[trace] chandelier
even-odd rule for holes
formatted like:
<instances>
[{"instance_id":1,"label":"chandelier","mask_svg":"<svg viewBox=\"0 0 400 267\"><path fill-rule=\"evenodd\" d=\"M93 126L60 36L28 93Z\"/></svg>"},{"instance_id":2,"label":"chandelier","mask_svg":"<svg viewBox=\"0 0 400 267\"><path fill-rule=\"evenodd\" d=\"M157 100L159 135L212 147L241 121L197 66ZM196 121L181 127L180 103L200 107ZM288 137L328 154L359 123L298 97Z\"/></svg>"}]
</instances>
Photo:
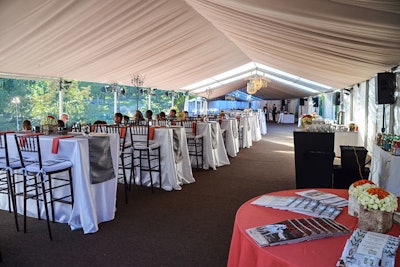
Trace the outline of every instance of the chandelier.
<instances>
[{"instance_id":1,"label":"chandelier","mask_svg":"<svg viewBox=\"0 0 400 267\"><path fill-rule=\"evenodd\" d=\"M267 79L264 77L260 76L256 74L248 81L247 86L247 93L250 94L254 94L260 89L267 86Z\"/></svg>"},{"instance_id":2,"label":"chandelier","mask_svg":"<svg viewBox=\"0 0 400 267\"><path fill-rule=\"evenodd\" d=\"M144 76L132 74L131 77L131 83L136 87L140 87L142 86L144 82L144 78L145 78Z\"/></svg>"}]
</instances>

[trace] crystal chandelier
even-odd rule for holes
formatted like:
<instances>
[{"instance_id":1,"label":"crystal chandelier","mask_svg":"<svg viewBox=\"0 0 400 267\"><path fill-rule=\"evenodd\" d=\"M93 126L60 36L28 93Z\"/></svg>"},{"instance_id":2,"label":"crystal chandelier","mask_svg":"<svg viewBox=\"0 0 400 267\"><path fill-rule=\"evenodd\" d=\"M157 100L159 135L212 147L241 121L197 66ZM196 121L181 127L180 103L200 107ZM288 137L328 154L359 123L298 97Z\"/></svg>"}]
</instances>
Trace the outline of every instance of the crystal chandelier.
<instances>
[{"instance_id":1,"label":"crystal chandelier","mask_svg":"<svg viewBox=\"0 0 400 267\"><path fill-rule=\"evenodd\" d=\"M250 94L254 94L260 89L267 86L267 79L264 77L260 76L256 74L251 78L247 84L247 93Z\"/></svg>"},{"instance_id":2,"label":"crystal chandelier","mask_svg":"<svg viewBox=\"0 0 400 267\"><path fill-rule=\"evenodd\" d=\"M140 87L142 86L144 82L144 78L145 78L144 76L132 74L131 77L131 83L136 87Z\"/></svg>"}]
</instances>

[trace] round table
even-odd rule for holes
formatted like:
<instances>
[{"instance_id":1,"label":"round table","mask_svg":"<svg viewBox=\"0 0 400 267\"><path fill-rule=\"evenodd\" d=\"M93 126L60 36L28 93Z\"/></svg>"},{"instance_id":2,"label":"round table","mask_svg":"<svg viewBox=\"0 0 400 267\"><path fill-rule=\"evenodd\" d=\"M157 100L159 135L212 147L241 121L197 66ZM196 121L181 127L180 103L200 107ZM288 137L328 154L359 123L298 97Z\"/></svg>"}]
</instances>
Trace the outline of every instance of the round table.
<instances>
[{"instance_id":1,"label":"round table","mask_svg":"<svg viewBox=\"0 0 400 267\"><path fill-rule=\"evenodd\" d=\"M292 244L288 244L269 247L259 247L246 232L246 229L267 224L279 222L287 219L304 218L311 218L309 216L298 213L253 205L250 203L259 197L256 197L246 202L238 209L235 220L228 261L228 267L239 266L267 266L280 267L295 266L299 267L312 266L335 266L341 255L346 241L350 236L350 234L346 235L331 237ZM352 231L357 227L357 218L348 215L347 207L344 207L342 213L334 220L346 226ZM348 189L327 189L323 188L317 190L335 194L341 197L348 199ZM298 189L294 190L288 190L270 193L269 195L294 196L299 196L294 193L305 189ZM400 232L400 226L395 224L388 234L395 236L399 236ZM400 266L400 253L396 254L396 266Z\"/></svg>"}]
</instances>

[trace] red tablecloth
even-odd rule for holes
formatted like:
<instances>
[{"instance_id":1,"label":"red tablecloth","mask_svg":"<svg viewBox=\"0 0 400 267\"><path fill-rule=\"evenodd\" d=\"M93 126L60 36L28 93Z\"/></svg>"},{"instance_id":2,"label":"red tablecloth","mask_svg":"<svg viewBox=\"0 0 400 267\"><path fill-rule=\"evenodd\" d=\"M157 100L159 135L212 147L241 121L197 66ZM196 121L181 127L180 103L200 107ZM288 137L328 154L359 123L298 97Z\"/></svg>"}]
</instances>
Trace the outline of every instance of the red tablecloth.
<instances>
[{"instance_id":1,"label":"red tablecloth","mask_svg":"<svg viewBox=\"0 0 400 267\"><path fill-rule=\"evenodd\" d=\"M336 266L336 263L340 257L345 244L350 235L339 236L291 244L262 248L257 245L245 231L246 229L266 224L273 223L289 219L311 217L303 214L252 205L251 202L258 198L257 197L248 201L241 206L237 212L235 220L228 261L228 267L239 266L264 266L279 267L296 266L300 267L313 266L317 267L326 266ZM346 206L341 213L336 219L336 221L346 226L353 231L357 226L357 218L348 215ZM348 199L348 191L344 189L318 189L322 191L335 194ZM304 189L297 189L271 193L271 195L297 195L294 193ZM400 226L394 224L391 230L388 234L395 236L399 236L400 232ZM400 266L400 253L398 252L396 256L396 266Z\"/></svg>"}]
</instances>

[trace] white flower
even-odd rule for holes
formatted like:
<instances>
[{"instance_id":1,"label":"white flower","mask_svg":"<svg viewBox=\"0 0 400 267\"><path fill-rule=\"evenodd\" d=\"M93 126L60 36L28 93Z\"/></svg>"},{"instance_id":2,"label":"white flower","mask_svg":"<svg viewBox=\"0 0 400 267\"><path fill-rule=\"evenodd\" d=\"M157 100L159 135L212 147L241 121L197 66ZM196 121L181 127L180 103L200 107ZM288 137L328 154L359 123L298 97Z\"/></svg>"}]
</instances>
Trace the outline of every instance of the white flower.
<instances>
[{"instance_id":1,"label":"white flower","mask_svg":"<svg viewBox=\"0 0 400 267\"><path fill-rule=\"evenodd\" d=\"M380 188L375 187L377 188L372 188L362 191L359 195L357 199L358 203L368 209L380 210L381 211L392 212L396 211L398 206L397 197L390 193Z\"/></svg>"},{"instance_id":2,"label":"white flower","mask_svg":"<svg viewBox=\"0 0 400 267\"><path fill-rule=\"evenodd\" d=\"M360 193L370 188L376 188L377 186L373 183L371 181L365 180L360 180L355 182L349 187L348 194L356 198L360 195Z\"/></svg>"}]
</instances>

